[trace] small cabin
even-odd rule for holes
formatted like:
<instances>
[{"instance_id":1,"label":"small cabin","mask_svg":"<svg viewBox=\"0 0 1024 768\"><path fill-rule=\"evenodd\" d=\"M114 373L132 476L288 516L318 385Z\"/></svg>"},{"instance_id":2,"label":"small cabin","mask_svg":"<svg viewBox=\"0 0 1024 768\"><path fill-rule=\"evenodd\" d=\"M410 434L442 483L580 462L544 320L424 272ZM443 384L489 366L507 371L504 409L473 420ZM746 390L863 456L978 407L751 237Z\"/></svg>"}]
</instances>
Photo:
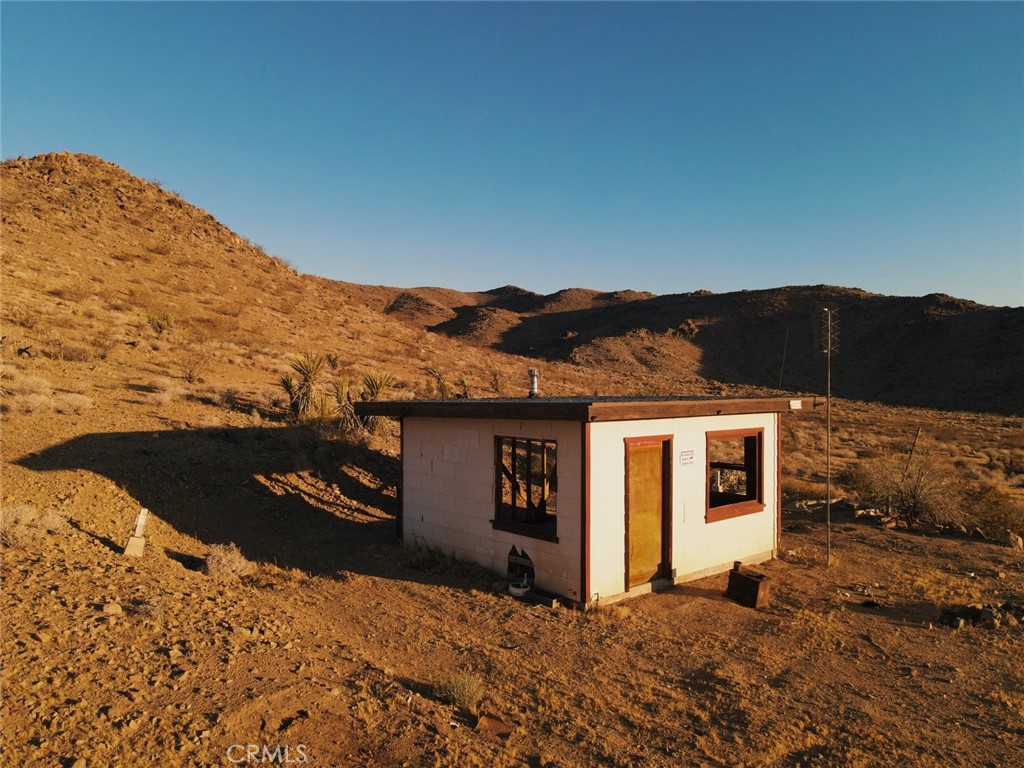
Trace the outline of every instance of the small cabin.
<instances>
[{"instance_id":1,"label":"small cabin","mask_svg":"<svg viewBox=\"0 0 1024 768\"><path fill-rule=\"evenodd\" d=\"M807 410L820 404L817 398L534 398L376 401L356 403L357 414L393 417L401 422L400 535L407 544L426 546L503 573L526 579L535 589L585 605L604 603L728 570L736 560L752 565L775 557L781 533L780 426L782 413Z\"/></svg>"}]
</instances>

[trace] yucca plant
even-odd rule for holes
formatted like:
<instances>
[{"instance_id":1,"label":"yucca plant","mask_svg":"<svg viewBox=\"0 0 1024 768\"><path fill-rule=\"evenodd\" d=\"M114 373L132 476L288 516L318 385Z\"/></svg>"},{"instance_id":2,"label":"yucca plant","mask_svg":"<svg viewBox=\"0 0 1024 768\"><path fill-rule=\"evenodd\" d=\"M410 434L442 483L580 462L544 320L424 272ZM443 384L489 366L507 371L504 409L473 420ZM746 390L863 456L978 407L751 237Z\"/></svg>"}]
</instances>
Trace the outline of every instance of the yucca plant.
<instances>
[{"instance_id":1,"label":"yucca plant","mask_svg":"<svg viewBox=\"0 0 1024 768\"><path fill-rule=\"evenodd\" d=\"M321 378L326 362L323 356L315 353L307 352L293 359L290 365L297 376L296 393L297 411L300 418L306 414L314 405L319 398L321 385Z\"/></svg>"},{"instance_id":2,"label":"yucca plant","mask_svg":"<svg viewBox=\"0 0 1024 768\"><path fill-rule=\"evenodd\" d=\"M290 410L294 418L303 418L312 408L318 408L323 395L321 379L327 362L322 355L308 352L294 358L290 363L295 375L287 374L281 377L279 383L288 397Z\"/></svg>"},{"instance_id":3,"label":"yucca plant","mask_svg":"<svg viewBox=\"0 0 1024 768\"><path fill-rule=\"evenodd\" d=\"M346 432L363 424L355 417L348 375L332 379L331 384L335 404L334 411L340 418L342 427Z\"/></svg>"},{"instance_id":4,"label":"yucca plant","mask_svg":"<svg viewBox=\"0 0 1024 768\"><path fill-rule=\"evenodd\" d=\"M444 371L436 364L432 364L428 371L428 373L434 380L439 399L445 400L449 399L450 395L449 390L444 378Z\"/></svg>"},{"instance_id":5,"label":"yucca plant","mask_svg":"<svg viewBox=\"0 0 1024 768\"><path fill-rule=\"evenodd\" d=\"M288 407L293 417L298 417L298 406L296 397L297 385L295 378L290 374L285 374L280 377L278 383L284 391L288 400Z\"/></svg>"},{"instance_id":6,"label":"yucca plant","mask_svg":"<svg viewBox=\"0 0 1024 768\"><path fill-rule=\"evenodd\" d=\"M388 372L377 371L364 375L362 383L363 387L360 396L362 400L379 400L395 385L395 377ZM380 427L381 419L377 416L367 416L362 419L363 427L371 433L376 434Z\"/></svg>"},{"instance_id":7,"label":"yucca plant","mask_svg":"<svg viewBox=\"0 0 1024 768\"><path fill-rule=\"evenodd\" d=\"M491 390L500 396L504 391L504 384L500 372L493 370L491 374L490 385Z\"/></svg>"},{"instance_id":8,"label":"yucca plant","mask_svg":"<svg viewBox=\"0 0 1024 768\"><path fill-rule=\"evenodd\" d=\"M395 379L393 375L388 372L383 372L379 371L364 375L362 382L363 384L362 399L367 400L377 400L382 398L395 384Z\"/></svg>"}]
</instances>

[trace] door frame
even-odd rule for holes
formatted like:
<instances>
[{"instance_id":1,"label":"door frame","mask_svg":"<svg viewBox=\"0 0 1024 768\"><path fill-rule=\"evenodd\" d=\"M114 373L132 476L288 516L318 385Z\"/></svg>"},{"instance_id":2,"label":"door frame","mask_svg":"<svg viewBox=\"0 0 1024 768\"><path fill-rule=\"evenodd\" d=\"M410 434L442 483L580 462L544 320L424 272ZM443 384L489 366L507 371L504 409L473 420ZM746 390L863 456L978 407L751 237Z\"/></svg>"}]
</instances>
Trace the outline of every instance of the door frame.
<instances>
[{"instance_id":1,"label":"door frame","mask_svg":"<svg viewBox=\"0 0 1024 768\"><path fill-rule=\"evenodd\" d=\"M624 506L625 521L624 544L624 592L630 592L629 533L630 529L629 458L631 447L640 447L660 444L662 448L662 554L661 567L651 580L670 577L672 567L672 544L673 434L624 438Z\"/></svg>"}]
</instances>

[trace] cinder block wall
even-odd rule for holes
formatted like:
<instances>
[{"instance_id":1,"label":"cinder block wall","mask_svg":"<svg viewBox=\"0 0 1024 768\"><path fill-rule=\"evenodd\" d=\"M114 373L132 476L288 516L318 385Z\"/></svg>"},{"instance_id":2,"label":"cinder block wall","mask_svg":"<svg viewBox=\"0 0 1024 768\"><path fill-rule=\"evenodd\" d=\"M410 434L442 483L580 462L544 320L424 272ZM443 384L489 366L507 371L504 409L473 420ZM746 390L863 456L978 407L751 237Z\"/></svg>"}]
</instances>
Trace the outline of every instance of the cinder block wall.
<instances>
[{"instance_id":1,"label":"cinder block wall","mask_svg":"<svg viewBox=\"0 0 1024 768\"><path fill-rule=\"evenodd\" d=\"M432 547L462 560L476 562L501 574L506 573L508 552L513 545L526 552L535 563L537 587L580 601L582 548L581 533L582 464L581 447L581 426L578 422L407 417L403 419L403 524L406 543ZM495 435L551 440L557 442L557 543L493 529L491 522L495 515L495 470L494 439Z\"/></svg>"}]
</instances>

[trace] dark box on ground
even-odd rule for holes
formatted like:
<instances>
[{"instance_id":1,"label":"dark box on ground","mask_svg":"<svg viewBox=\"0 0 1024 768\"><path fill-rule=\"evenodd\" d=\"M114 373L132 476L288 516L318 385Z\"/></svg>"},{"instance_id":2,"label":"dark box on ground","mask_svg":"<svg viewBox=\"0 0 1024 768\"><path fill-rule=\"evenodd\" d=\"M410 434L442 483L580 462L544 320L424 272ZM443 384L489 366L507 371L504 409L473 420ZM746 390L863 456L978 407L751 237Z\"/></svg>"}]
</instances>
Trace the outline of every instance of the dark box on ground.
<instances>
[{"instance_id":1,"label":"dark box on ground","mask_svg":"<svg viewBox=\"0 0 1024 768\"><path fill-rule=\"evenodd\" d=\"M762 608L767 606L770 589L770 580L768 576L742 567L741 563L737 561L729 574L726 596L747 607L755 608Z\"/></svg>"}]
</instances>

